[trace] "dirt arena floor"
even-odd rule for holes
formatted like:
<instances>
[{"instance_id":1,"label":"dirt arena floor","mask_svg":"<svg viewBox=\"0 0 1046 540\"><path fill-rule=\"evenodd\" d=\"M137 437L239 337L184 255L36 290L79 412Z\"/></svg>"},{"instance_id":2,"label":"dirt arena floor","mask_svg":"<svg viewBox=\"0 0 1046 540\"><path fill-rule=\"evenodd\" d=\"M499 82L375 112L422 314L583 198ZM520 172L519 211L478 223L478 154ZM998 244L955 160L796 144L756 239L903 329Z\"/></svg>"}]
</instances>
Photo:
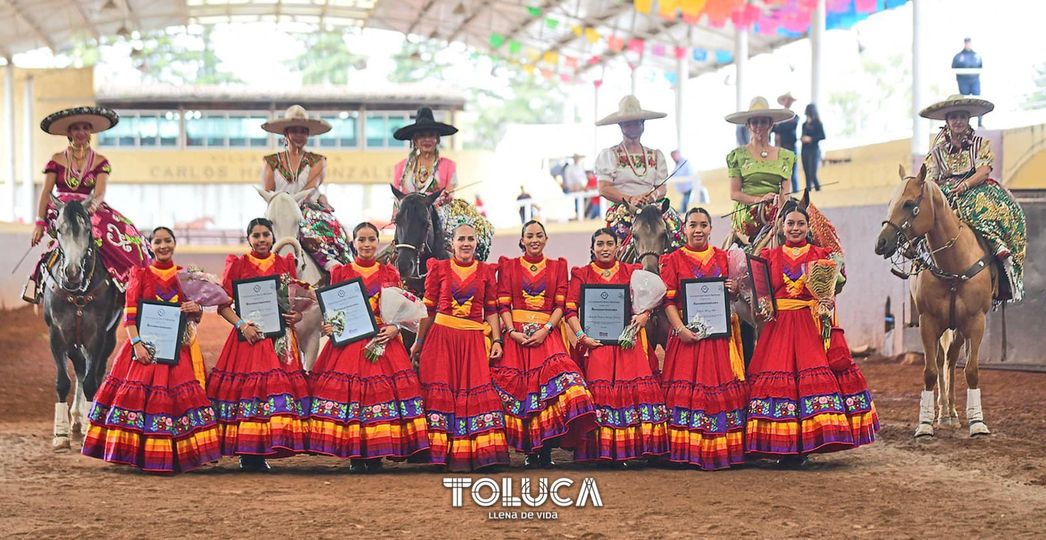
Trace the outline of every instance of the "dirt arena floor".
<instances>
[{"instance_id":1,"label":"dirt arena floor","mask_svg":"<svg viewBox=\"0 0 1046 540\"><path fill-rule=\"evenodd\" d=\"M881 441L856 451L816 457L812 466L802 471L779 471L767 462L715 473L648 467L614 472L570 463L567 454L556 451L560 467L552 471L509 470L499 476L525 477L570 477L577 482L563 493L576 497L582 478L595 478L604 508L557 508L548 503L539 510L555 511L556 519L491 519L490 510L474 505L466 493L464 508L451 508L451 491L442 485L444 474L413 465L390 465L382 475L350 476L346 464L334 458L300 457L275 461L272 475L241 474L231 458L196 472L170 478L147 475L68 452L54 453L50 448L54 372L42 318L29 308L0 313L0 498L0 537L127 537L160 536L214 538L275 536L321 538L414 536L539 538L702 537L1044 537L1046 528L1046 375L998 371L981 372L985 417L994 434L988 439L969 440L965 428L941 431L932 443L913 441L922 367L881 360L862 363L882 419ZM207 361L213 363L228 326L209 313L201 329Z\"/></svg>"}]
</instances>

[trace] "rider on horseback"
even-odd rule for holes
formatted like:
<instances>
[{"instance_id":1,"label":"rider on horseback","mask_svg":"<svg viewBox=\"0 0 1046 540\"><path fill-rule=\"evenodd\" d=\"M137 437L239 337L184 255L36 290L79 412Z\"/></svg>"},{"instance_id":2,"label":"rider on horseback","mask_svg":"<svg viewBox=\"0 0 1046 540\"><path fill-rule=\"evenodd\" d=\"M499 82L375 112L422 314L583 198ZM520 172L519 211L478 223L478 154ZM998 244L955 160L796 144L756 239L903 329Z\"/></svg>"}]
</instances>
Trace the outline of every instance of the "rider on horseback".
<instances>
[{"instance_id":1,"label":"rider on horseback","mask_svg":"<svg viewBox=\"0 0 1046 540\"><path fill-rule=\"evenodd\" d=\"M926 177L939 185L960 219L969 225L986 240L993 254L1007 275L1007 287L1003 287L999 300L1020 300L1023 296L1023 269L1027 245L1027 234L1025 216L1020 206L999 182L989 177L994 160L990 141L975 134L969 123L970 116L983 116L994 109L992 102L978 98L955 95L921 110L920 115L925 118L945 121L925 159Z\"/></svg>"},{"instance_id":2,"label":"rider on horseback","mask_svg":"<svg viewBox=\"0 0 1046 540\"><path fill-rule=\"evenodd\" d=\"M449 124L435 121L432 110L427 107L420 107L417 111L414 123L406 125L396 130L393 135L396 140L410 141L411 151L407 158L397 163L394 169L393 188L403 195L419 192L429 194L439 194L434 203L444 228L444 237L449 246L452 229L459 224L468 223L474 227L478 237L476 256L481 262L488 258L493 235L493 227L468 201L453 198L453 193L458 186L455 162L439 153L439 138L457 133L457 128ZM402 197L396 197L392 221L395 222Z\"/></svg>"},{"instance_id":3,"label":"rider on horseback","mask_svg":"<svg viewBox=\"0 0 1046 540\"><path fill-rule=\"evenodd\" d=\"M120 291L124 289L132 269L147 263L151 260L147 242L131 222L103 201L111 168L107 159L91 149L91 135L110 129L118 123L119 117L115 111L106 108L82 106L58 111L44 118L40 128L51 135L65 136L70 144L64 151L54 154L43 171L46 175L39 201L37 218L31 242L34 247L41 241L45 232L56 239L56 221L58 214L55 202L62 203L76 200L86 203L90 217L94 247L98 249L104 266ZM56 242L52 241L36 266L23 291L23 300L34 304L39 302L43 273L51 268L57 260Z\"/></svg>"},{"instance_id":4,"label":"rider on horseback","mask_svg":"<svg viewBox=\"0 0 1046 540\"><path fill-rule=\"evenodd\" d=\"M731 151L726 158L731 187L731 199L735 201L734 211L731 215L734 232L744 242L749 243L755 239L765 224L773 223L793 170L796 158L793 152L784 148L771 146L769 138L773 125L794 118L794 113L787 109L770 109L766 98L758 96L751 101L749 109L731 114L726 117L727 122L746 126L751 133L750 142Z\"/></svg>"},{"instance_id":5,"label":"rider on horseback","mask_svg":"<svg viewBox=\"0 0 1046 540\"><path fill-rule=\"evenodd\" d=\"M666 198L667 163L661 151L643 146L640 141L645 127L645 120L666 117L665 113L644 110L635 96L629 95L621 99L618 111L596 122L596 126L619 125L623 136L622 142L612 147L604 149L596 157L595 168L600 194L614 204L608 210L606 218L608 227L613 228L622 240L621 250L627 249L631 242L631 226L634 216L642 207L652 203L661 204ZM680 247L684 242L682 234L682 220L670 204L664 204L662 213L671 243L671 250Z\"/></svg>"}]
</instances>

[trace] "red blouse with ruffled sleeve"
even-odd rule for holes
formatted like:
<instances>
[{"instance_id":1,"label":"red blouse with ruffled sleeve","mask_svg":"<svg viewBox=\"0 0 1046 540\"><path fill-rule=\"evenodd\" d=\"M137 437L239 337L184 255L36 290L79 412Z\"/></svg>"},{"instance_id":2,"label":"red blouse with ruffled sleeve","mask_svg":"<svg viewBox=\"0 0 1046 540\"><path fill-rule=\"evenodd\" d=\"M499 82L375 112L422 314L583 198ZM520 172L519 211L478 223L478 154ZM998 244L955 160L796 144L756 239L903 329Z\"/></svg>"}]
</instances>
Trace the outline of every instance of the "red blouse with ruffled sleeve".
<instances>
[{"instance_id":1,"label":"red blouse with ruffled sleeve","mask_svg":"<svg viewBox=\"0 0 1046 540\"><path fill-rule=\"evenodd\" d=\"M495 266L475 261L468 265L462 265L453 259L443 260L429 259L427 266L429 273L426 278L424 302L428 308L430 316L438 313L482 322L486 316L497 312L497 288Z\"/></svg>"},{"instance_id":2,"label":"red blouse with ruffled sleeve","mask_svg":"<svg viewBox=\"0 0 1046 540\"><path fill-rule=\"evenodd\" d=\"M542 257L534 260L525 256L516 258L501 257L498 264L498 309L503 313L516 309L552 313L556 308L564 308L568 283L567 262L563 258L550 259Z\"/></svg>"}]
</instances>

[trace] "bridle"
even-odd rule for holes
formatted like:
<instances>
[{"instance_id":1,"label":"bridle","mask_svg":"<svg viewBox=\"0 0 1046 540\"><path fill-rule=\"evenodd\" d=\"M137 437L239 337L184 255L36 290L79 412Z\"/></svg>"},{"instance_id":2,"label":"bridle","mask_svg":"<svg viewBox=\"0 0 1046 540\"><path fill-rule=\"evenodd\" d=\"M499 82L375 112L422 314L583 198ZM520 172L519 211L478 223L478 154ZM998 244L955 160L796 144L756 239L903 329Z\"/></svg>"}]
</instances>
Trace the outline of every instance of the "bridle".
<instances>
[{"instance_id":1,"label":"bridle","mask_svg":"<svg viewBox=\"0 0 1046 540\"><path fill-rule=\"evenodd\" d=\"M420 246L415 246L411 244L403 243L395 243L394 245L396 256L393 260L398 259L399 250L407 250L415 252L416 256L411 267L410 274L404 279L424 279L430 273L426 270L424 273L420 272L421 262L426 255L431 256L431 251L428 247L428 242L424 240ZM426 231L426 236L428 235L428 231Z\"/></svg>"},{"instance_id":2,"label":"bridle","mask_svg":"<svg viewBox=\"0 0 1046 540\"><path fill-rule=\"evenodd\" d=\"M918 196L913 200L907 200L902 203L902 207L906 210L903 222L899 225L891 220L886 220L881 223L883 226L887 226L897 231L898 244L898 250L902 251L913 243L923 238L925 234L917 236L911 236L911 230L914 225L914 222L921 213L921 204L927 192L925 181L921 187ZM906 182L917 177L910 176L903 178Z\"/></svg>"},{"instance_id":3,"label":"bridle","mask_svg":"<svg viewBox=\"0 0 1046 540\"><path fill-rule=\"evenodd\" d=\"M109 282L109 277L102 279L95 286L91 287L97 266L97 250L89 238L88 248L79 262L82 278L79 285L75 287L69 287L63 278L56 277L51 268L47 269L48 274L57 287L53 287L61 290L61 296L75 308L73 341L69 344L75 347L83 344L82 325L85 309L96 299L99 293ZM58 266L63 266L60 262L65 260L65 254L59 245L60 258Z\"/></svg>"}]
</instances>

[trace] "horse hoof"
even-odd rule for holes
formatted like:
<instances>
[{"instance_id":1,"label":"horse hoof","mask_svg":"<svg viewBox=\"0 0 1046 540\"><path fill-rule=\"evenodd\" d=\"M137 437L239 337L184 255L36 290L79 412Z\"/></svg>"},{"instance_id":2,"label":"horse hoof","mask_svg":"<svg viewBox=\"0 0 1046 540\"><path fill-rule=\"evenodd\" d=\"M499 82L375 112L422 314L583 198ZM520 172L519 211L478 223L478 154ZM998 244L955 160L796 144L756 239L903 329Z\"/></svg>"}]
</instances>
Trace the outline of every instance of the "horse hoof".
<instances>
[{"instance_id":1,"label":"horse hoof","mask_svg":"<svg viewBox=\"0 0 1046 540\"><path fill-rule=\"evenodd\" d=\"M917 429L913 437L917 440L928 440L934 438L934 431L932 426L924 424L921 424Z\"/></svg>"},{"instance_id":2,"label":"horse hoof","mask_svg":"<svg viewBox=\"0 0 1046 540\"><path fill-rule=\"evenodd\" d=\"M969 426L970 438L984 437L992 434L983 422L975 422Z\"/></svg>"},{"instance_id":3,"label":"horse hoof","mask_svg":"<svg viewBox=\"0 0 1046 540\"><path fill-rule=\"evenodd\" d=\"M52 441L52 449L57 452L71 449L69 437L67 436L55 436Z\"/></svg>"},{"instance_id":4,"label":"horse hoof","mask_svg":"<svg viewBox=\"0 0 1046 540\"><path fill-rule=\"evenodd\" d=\"M944 427L953 428L961 425L958 417L947 416L949 417L943 417L938 420L939 426Z\"/></svg>"}]
</instances>

